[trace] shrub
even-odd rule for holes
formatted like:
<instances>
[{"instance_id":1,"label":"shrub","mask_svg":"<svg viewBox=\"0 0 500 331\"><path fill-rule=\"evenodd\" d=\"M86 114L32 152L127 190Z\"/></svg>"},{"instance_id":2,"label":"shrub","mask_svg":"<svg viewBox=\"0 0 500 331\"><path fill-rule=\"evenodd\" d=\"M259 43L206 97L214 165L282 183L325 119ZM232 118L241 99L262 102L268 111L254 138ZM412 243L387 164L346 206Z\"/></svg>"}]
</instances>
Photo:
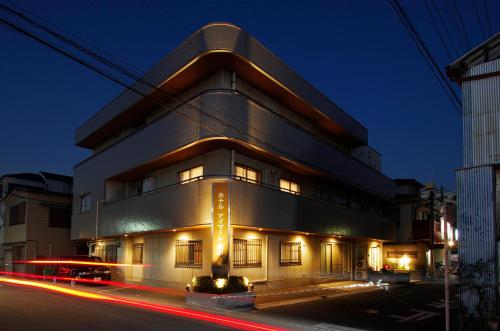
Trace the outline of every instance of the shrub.
<instances>
[{"instance_id":1,"label":"shrub","mask_svg":"<svg viewBox=\"0 0 500 331\"><path fill-rule=\"evenodd\" d=\"M196 292L216 294L223 294L230 293L245 292L249 290L246 284L245 286L245 281L244 277L238 276L230 276L226 283L224 287L220 288L216 287L216 280L209 276L201 276L196 278L196 283L194 284L193 291Z\"/></svg>"}]
</instances>

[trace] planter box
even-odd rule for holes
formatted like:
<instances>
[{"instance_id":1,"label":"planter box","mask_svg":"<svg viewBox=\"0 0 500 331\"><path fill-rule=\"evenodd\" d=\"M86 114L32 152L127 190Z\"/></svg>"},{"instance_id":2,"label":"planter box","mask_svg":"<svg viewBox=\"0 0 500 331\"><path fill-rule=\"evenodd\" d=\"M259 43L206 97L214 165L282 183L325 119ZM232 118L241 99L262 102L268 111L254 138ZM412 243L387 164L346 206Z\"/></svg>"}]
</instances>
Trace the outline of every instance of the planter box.
<instances>
[{"instance_id":1,"label":"planter box","mask_svg":"<svg viewBox=\"0 0 500 331\"><path fill-rule=\"evenodd\" d=\"M243 292L227 294L211 294L195 292L186 292L186 303L197 306L209 308L213 308L215 307L220 308L233 309L250 310L255 307L255 300L256 296L254 292Z\"/></svg>"}]
</instances>

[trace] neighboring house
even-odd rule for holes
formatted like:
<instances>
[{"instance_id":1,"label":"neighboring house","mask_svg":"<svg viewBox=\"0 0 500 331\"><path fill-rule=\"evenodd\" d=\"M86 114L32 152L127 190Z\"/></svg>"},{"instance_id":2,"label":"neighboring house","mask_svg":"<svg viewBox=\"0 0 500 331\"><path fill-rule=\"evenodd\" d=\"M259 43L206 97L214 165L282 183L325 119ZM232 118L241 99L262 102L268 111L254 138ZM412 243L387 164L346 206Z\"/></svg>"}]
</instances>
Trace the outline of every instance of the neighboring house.
<instances>
[{"instance_id":1,"label":"neighboring house","mask_svg":"<svg viewBox=\"0 0 500 331\"><path fill-rule=\"evenodd\" d=\"M420 278L427 272L428 266L428 254L430 238L429 231L431 226L426 216L422 211L422 204L420 196L420 191L423 185L414 179L395 179L394 182L396 186L396 196L393 207L389 211L393 226L395 241L384 245L384 264L389 264L391 268L408 269L412 272L412 277Z\"/></svg>"},{"instance_id":2,"label":"neighboring house","mask_svg":"<svg viewBox=\"0 0 500 331\"><path fill-rule=\"evenodd\" d=\"M15 263L17 261L31 260L39 258L48 258L77 253L77 244L70 239L72 188L72 177L44 172L37 173L21 173L4 175L0 179L0 187L2 191L0 198L0 217L2 221L2 236L0 256L2 262L0 267L6 271L27 272L35 272L34 266Z\"/></svg>"},{"instance_id":3,"label":"neighboring house","mask_svg":"<svg viewBox=\"0 0 500 331\"><path fill-rule=\"evenodd\" d=\"M462 121L463 125L463 167L456 172L457 182L459 248L459 261L461 268L462 283L472 285L460 287L460 302L466 313L476 317L496 317L498 310L498 283L499 279L498 252L500 233L500 95L500 31L493 36L448 66L447 71L448 76L462 87L463 107Z\"/></svg>"},{"instance_id":4,"label":"neighboring house","mask_svg":"<svg viewBox=\"0 0 500 331\"><path fill-rule=\"evenodd\" d=\"M442 214L442 204L439 190L433 185L424 185L413 179L395 179L396 191L395 203L390 210L389 214L393 222L393 227L395 235L395 242L384 244L384 262L394 267L411 269L413 278L421 278L434 272L430 269L433 260L437 270L444 262L444 243L443 228L444 224L441 220ZM456 224L455 220L456 210L456 195L452 192L445 192L444 197L447 207L447 220L449 224L450 240L447 244L455 251ZM430 192L434 193L434 202L430 198ZM405 261L404 266L400 261ZM431 215L431 205L433 212Z\"/></svg>"},{"instance_id":5,"label":"neighboring house","mask_svg":"<svg viewBox=\"0 0 500 331\"><path fill-rule=\"evenodd\" d=\"M394 197L395 183L380 172L380 156L368 146L368 130L313 87L246 32L231 24L215 23L203 27L166 57L144 77L147 81L162 88L154 90L138 82L133 86L148 98L126 90L76 130L76 145L92 150L92 155L75 166L72 238L88 240L91 254L99 255L105 260L149 265L126 269L121 274L126 280L157 284L185 284L197 275L244 275L254 282L271 282L277 285L294 283L301 284L337 279L365 278L367 268L381 269L383 243L392 239L390 220L382 212Z\"/></svg>"}]
</instances>

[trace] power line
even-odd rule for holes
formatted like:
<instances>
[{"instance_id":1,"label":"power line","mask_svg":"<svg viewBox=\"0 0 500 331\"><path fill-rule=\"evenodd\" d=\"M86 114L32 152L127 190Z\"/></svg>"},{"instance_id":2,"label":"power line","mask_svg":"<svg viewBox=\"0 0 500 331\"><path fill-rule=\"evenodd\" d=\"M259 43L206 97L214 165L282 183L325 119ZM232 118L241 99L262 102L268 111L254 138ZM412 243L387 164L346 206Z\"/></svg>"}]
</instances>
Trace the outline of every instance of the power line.
<instances>
[{"instance_id":1,"label":"power line","mask_svg":"<svg viewBox=\"0 0 500 331\"><path fill-rule=\"evenodd\" d=\"M144 78L144 73L141 73L142 77L132 72L128 69L116 64L100 55L96 51L92 51L67 37L37 22L20 12L1 4L0 7L19 17L20 17L41 30L79 50L83 53L112 68L118 71L122 74L133 80L135 84L139 83L149 88L159 92L166 96L175 98L181 103L186 104L195 110L200 111L197 107L193 106L190 101L184 100L179 96L180 92L176 89L168 84L164 84L160 87ZM199 104L223 116L225 116L222 112L210 106L205 104L200 100ZM265 132L250 125L246 124L239 120L236 121L251 128L255 131ZM168 87L172 92L165 91L163 87ZM233 126L231 128L238 130L241 134L243 131ZM203 114L208 115L215 119L219 120L219 119L206 113ZM146 96L147 92L145 92L141 95Z\"/></svg>"},{"instance_id":2,"label":"power line","mask_svg":"<svg viewBox=\"0 0 500 331\"><path fill-rule=\"evenodd\" d=\"M452 61L452 57L448 48L446 44L439 28L432 14L428 4L427 1L428 0L424 0L425 7L430 18L442 44L448 57L450 62Z\"/></svg>"},{"instance_id":3,"label":"power line","mask_svg":"<svg viewBox=\"0 0 500 331\"><path fill-rule=\"evenodd\" d=\"M492 31L491 22L490 22L488 6L487 5L486 0L482 0L485 13L487 24L488 29L489 33L489 36L491 36L493 35Z\"/></svg>"},{"instance_id":4,"label":"power line","mask_svg":"<svg viewBox=\"0 0 500 331\"><path fill-rule=\"evenodd\" d=\"M452 104L459 115L461 115L461 102L450 84L445 77L443 73L432 55L423 41L409 18L404 10L400 5L397 0L388 0L400 21L411 37L416 44L418 50L424 58L426 62L429 66L433 74L443 89L445 93L449 98Z\"/></svg>"},{"instance_id":5,"label":"power line","mask_svg":"<svg viewBox=\"0 0 500 331\"><path fill-rule=\"evenodd\" d=\"M443 0L442 2L446 8L445 7L445 12L449 18L450 24L454 31L456 36L457 36L457 39L461 45L462 49L461 53L469 49L465 38L462 31L459 26L458 17L457 19L456 14L452 7L452 5L448 2L451 0Z\"/></svg>"},{"instance_id":6,"label":"power line","mask_svg":"<svg viewBox=\"0 0 500 331\"><path fill-rule=\"evenodd\" d=\"M64 50L57 46L53 45L30 32L0 17L0 21L14 30L20 33L69 58L120 85L148 99L150 96L139 90L122 82L117 78L99 68L87 61L81 59L65 50ZM234 126L230 123L219 118L188 103L185 103L194 110L196 110L201 114L205 115L222 124L229 128L233 129L238 132L243 136L245 136L263 145L267 146L283 155L294 158L290 154L279 149L260 138L254 136ZM180 112L176 109L167 109L180 115L188 120L192 121L205 128L221 136L228 138L226 135L208 126L203 124L189 116ZM306 161L298 160L302 163L313 167L315 166ZM164 105L157 102L153 102L160 107L164 109ZM0 6L5 7L5 6L0 4Z\"/></svg>"},{"instance_id":7,"label":"power line","mask_svg":"<svg viewBox=\"0 0 500 331\"><path fill-rule=\"evenodd\" d=\"M455 55L459 57L460 53L458 50L456 45L455 44L454 40L451 35L448 29L445 21L442 16L438 6L436 5L435 0L431 0L431 3L437 15L438 19L440 22L455 52Z\"/></svg>"},{"instance_id":8,"label":"power line","mask_svg":"<svg viewBox=\"0 0 500 331\"><path fill-rule=\"evenodd\" d=\"M108 52L87 41L82 39L68 31L60 27L55 25L25 8L20 7L19 5L15 5L8 1L3 2L10 3L10 7L17 7L18 9L16 13L21 14L21 10L26 13L40 21L56 30L61 34L63 33L67 35L76 40L82 44L86 44L88 48L92 48L96 52L100 52L113 59L124 67L128 67L129 71L134 71L137 73L141 73L141 69L139 69ZM12 12L12 8L8 8L11 10Z\"/></svg>"},{"instance_id":9,"label":"power line","mask_svg":"<svg viewBox=\"0 0 500 331\"><path fill-rule=\"evenodd\" d=\"M459 25L463 32L467 46L470 48L471 48L471 44L468 37L467 31L465 27L464 21L461 14L460 10L456 2L456 0L451 0L459 21L460 25ZM473 1L475 0L471 0Z\"/></svg>"},{"instance_id":10,"label":"power line","mask_svg":"<svg viewBox=\"0 0 500 331\"><path fill-rule=\"evenodd\" d=\"M483 38L486 39L487 37L483 28L482 22L476 5L476 1L475 0L471 0L475 14L477 20L480 28L481 33Z\"/></svg>"}]
</instances>

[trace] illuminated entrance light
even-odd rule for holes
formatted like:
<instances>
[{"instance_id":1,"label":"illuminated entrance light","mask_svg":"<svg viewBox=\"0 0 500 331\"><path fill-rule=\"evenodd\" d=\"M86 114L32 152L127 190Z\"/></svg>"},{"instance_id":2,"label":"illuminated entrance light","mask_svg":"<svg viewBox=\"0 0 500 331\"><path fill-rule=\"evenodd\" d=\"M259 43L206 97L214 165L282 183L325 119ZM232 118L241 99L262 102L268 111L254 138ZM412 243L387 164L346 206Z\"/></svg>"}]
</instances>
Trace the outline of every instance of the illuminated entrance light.
<instances>
[{"instance_id":1,"label":"illuminated entrance light","mask_svg":"<svg viewBox=\"0 0 500 331\"><path fill-rule=\"evenodd\" d=\"M220 289L224 287L227 283L227 279L221 278L219 278L215 280L215 286Z\"/></svg>"},{"instance_id":2,"label":"illuminated entrance light","mask_svg":"<svg viewBox=\"0 0 500 331\"><path fill-rule=\"evenodd\" d=\"M409 270L410 270L410 259L406 254L399 258L399 262L398 269Z\"/></svg>"}]
</instances>

